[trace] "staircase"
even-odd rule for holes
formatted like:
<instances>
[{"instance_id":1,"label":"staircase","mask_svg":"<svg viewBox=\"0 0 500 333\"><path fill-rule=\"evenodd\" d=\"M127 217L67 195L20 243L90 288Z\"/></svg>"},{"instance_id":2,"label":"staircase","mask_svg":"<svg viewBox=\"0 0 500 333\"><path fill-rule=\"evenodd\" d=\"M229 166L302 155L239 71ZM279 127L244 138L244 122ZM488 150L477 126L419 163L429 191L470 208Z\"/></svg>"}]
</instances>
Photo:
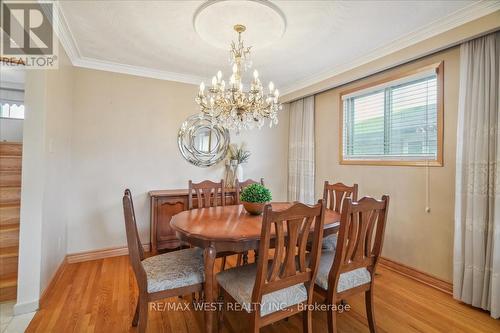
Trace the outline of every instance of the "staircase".
<instances>
[{"instance_id":1,"label":"staircase","mask_svg":"<svg viewBox=\"0 0 500 333\"><path fill-rule=\"evenodd\" d=\"M18 260L20 202L21 188L22 143L0 142L0 302L8 300L12 300L16 299L17 291L17 282Z\"/></svg>"}]
</instances>

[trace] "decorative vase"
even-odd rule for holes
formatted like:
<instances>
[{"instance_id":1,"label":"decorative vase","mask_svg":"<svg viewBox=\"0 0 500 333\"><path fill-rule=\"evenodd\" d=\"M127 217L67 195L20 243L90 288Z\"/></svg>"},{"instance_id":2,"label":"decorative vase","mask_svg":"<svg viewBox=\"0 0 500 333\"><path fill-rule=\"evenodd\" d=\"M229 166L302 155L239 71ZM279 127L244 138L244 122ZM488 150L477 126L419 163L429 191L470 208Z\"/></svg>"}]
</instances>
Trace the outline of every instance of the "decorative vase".
<instances>
[{"instance_id":1,"label":"decorative vase","mask_svg":"<svg viewBox=\"0 0 500 333\"><path fill-rule=\"evenodd\" d=\"M225 167L225 187L230 188L234 187L234 171L229 160L226 160Z\"/></svg>"},{"instance_id":2,"label":"decorative vase","mask_svg":"<svg viewBox=\"0 0 500 333\"><path fill-rule=\"evenodd\" d=\"M236 178L241 182L244 180L243 177L243 169L242 164L238 164L236 168L235 177Z\"/></svg>"},{"instance_id":3,"label":"decorative vase","mask_svg":"<svg viewBox=\"0 0 500 333\"><path fill-rule=\"evenodd\" d=\"M254 215L261 215L263 212L264 206L268 203L262 203L246 202L242 202L243 205L245 209L249 214Z\"/></svg>"}]
</instances>

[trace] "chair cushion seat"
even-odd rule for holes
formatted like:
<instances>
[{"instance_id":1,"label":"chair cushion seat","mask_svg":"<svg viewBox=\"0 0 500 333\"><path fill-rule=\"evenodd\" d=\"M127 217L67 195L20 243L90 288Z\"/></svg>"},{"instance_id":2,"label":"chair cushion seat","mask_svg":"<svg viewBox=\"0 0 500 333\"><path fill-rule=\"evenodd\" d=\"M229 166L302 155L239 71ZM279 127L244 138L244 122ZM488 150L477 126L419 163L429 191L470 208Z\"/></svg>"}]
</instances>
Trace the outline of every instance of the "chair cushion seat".
<instances>
[{"instance_id":1,"label":"chair cushion seat","mask_svg":"<svg viewBox=\"0 0 500 333\"><path fill-rule=\"evenodd\" d=\"M204 282L204 271L203 250L199 248L191 248L167 253L147 258L141 262L147 275L148 292L150 293L199 284Z\"/></svg>"},{"instance_id":2,"label":"chair cushion seat","mask_svg":"<svg viewBox=\"0 0 500 333\"><path fill-rule=\"evenodd\" d=\"M336 249L337 241L337 234L332 234L323 238L322 247L325 250L334 250Z\"/></svg>"},{"instance_id":3,"label":"chair cushion seat","mask_svg":"<svg viewBox=\"0 0 500 333\"><path fill-rule=\"evenodd\" d=\"M218 284L229 294L248 312L252 312L251 299L256 277L256 272L257 268L256 264L250 264L226 270L217 274L216 277ZM263 295L261 305L261 316L263 316L306 301L308 296L304 283L295 285Z\"/></svg>"},{"instance_id":4,"label":"chair cushion seat","mask_svg":"<svg viewBox=\"0 0 500 333\"><path fill-rule=\"evenodd\" d=\"M347 272L341 273L339 279L337 287L337 292L339 293L358 286L372 282L371 281L371 275L369 271L365 268L360 268ZM316 284L325 290L328 290L328 276L334 260L335 254L335 250L331 251L323 251L321 257L317 275L316 278Z\"/></svg>"}]
</instances>

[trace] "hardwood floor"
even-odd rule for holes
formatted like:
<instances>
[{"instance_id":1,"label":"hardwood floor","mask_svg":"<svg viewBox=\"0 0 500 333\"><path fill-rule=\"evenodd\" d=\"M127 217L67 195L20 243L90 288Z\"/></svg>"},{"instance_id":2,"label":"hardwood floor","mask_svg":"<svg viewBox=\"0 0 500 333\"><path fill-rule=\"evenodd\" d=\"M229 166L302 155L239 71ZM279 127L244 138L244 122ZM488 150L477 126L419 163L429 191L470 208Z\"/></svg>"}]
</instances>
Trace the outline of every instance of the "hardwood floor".
<instances>
[{"instance_id":1,"label":"hardwood floor","mask_svg":"<svg viewBox=\"0 0 500 333\"><path fill-rule=\"evenodd\" d=\"M48 291L39 311L35 316L26 332L135 332L131 325L137 294L135 280L127 256L116 257L67 265ZM500 320L493 320L487 313L462 304L452 299L449 295L379 266L375 290L375 306L376 320L379 332L500 332ZM148 332L170 332L174 333L189 332L203 332L203 314L199 311L156 311L150 310ZM338 316L339 332L368 332L364 303L364 298L362 294L346 299L353 309ZM266 327L260 332L302 332L302 322L300 314L287 320ZM230 313L225 321L225 328L222 332L241 332L247 329L243 314ZM326 332L326 313L316 312L313 315L313 328L315 332ZM184 299L173 298L164 301L180 305L190 303L191 296ZM234 264L234 255L228 262Z\"/></svg>"}]
</instances>

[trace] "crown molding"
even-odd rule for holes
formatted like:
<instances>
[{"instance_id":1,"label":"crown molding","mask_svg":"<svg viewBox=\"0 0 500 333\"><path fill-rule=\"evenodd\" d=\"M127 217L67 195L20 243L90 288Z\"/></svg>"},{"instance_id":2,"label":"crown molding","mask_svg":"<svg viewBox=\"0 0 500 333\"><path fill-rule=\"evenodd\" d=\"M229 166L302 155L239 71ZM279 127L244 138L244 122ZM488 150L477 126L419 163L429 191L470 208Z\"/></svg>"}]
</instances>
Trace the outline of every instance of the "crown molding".
<instances>
[{"instance_id":1,"label":"crown molding","mask_svg":"<svg viewBox=\"0 0 500 333\"><path fill-rule=\"evenodd\" d=\"M56 15L55 20L52 21L55 26L56 33L72 64L75 65L74 60L81 58L81 53L76 42L74 37L68 25L62 9L58 1L53 1L54 11Z\"/></svg>"},{"instance_id":2,"label":"crown molding","mask_svg":"<svg viewBox=\"0 0 500 333\"><path fill-rule=\"evenodd\" d=\"M500 1L482 0L463 8L449 15L444 18L433 22L407 35L397 39L365 55L345 64L336 66L298 81L281 89L281 95L283 96L308 87L322 81L370 62L396 52L405 48L423 41L474 20L492 13L500 9Z\"/></svg>"},{"instance_id":3,"label":"crown molding","mask_svg":"<svg viewBox=\"0 0 500 333\"><path fill-rule=\"evenodd\" d=\"M298 81L281 89L281 96L292 93L347 71L385 56L459 26L494 12L500 9L500 1L482 0L456 11L444 18L431 23L422 28L395 40L351 62L336 66ZM54 1L55 11L57 17L54 21L56 32L73 66L152 78L157 79L180 82L197 85L206 78L184 73L178 73L96 59L83 56L73 35L58 1Z\"/></svg>"},{"instance_id":4,"label":"crown molding","mask_svg":"<svg viewBox=\"0 0 500 333\"><path fill-rule=\"evenodd\" d=\"M144 77L190 84L198 85L207 78L186 74L165 71L139 66L130 65L107 61L84 57L80 57L72 60L72 64L77 67L80 67L92 69L112 72Z\"/></svg>"},{"instance_id":5,"label":"crown molding","mask_svg":"<svg viewBox=\"0 0 500 333\"><path fill-rule=\"evenodd\" d=\"M92 58L82 56L82 54L68 24L63 10L58 1L53 1L56 16L53 21L57 35L73 66L91 69L100 70L156 79L179 82L198 85L204 78L194 75L165 71L139 66L125 64Z\"/></svg>"}]
</instances>

